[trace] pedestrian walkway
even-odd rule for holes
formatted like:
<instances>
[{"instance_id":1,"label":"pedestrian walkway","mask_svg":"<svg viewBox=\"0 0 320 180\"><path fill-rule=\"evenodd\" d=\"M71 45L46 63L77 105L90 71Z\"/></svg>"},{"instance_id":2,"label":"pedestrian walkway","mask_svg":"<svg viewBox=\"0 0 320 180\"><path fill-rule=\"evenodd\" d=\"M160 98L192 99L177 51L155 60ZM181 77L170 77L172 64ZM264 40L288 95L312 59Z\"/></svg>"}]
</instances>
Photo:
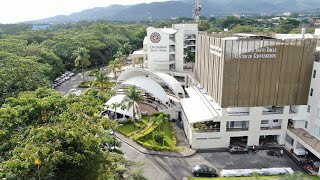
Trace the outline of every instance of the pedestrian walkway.
<instances>
[{"instance_id":1,"label":"pedestrian walkway","mask_svg":"<svg viewBox=\"0 0 320 180\"><path fill-rule=\"evenodd\" d=\"M118 139L124 143L125 143L132 147L138 151L144 154L153 155L165 156L172 157L189 157L195 154L196 152L196 151L190 148L183 148L183 151L181 152L175 152L163 151L159 151L149 150L143 147L137 143L135 142L131 139L125 136L120 133L116 132L115 134L117 138Z\"/></svg>"}]
</instances>

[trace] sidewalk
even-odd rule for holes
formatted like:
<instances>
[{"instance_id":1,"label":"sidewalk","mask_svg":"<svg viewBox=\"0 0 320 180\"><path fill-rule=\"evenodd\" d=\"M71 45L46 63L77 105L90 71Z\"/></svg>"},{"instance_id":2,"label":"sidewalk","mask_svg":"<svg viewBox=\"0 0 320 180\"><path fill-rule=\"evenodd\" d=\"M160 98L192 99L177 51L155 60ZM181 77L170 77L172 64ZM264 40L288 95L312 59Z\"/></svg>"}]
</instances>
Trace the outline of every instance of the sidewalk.
<instances>
[{"instance_id":1,"label":"sidewalk","mask_svg":"<svg viewBox=\"0 0 320 180\"><path fill-rule=\"evenodd\" d=\"M120 133L116 132L115 133L116 137L121 141L127 144L135 149L141 153L151 155L155 155L173 157L189 157L195 154L196 152L195 150L188 148L184 148L185 150L181 152L177 152L161 151L148 150L132 140L133 139L128 138Z\"/></svg>"}]
</instances>

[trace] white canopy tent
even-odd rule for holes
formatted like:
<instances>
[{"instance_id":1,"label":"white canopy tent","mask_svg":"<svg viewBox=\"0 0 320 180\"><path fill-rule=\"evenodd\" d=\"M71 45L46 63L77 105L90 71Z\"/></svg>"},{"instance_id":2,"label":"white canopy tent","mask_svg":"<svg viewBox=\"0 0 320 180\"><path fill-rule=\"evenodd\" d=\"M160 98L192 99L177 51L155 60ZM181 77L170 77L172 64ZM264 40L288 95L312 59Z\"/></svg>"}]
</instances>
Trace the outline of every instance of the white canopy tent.
<instances>
[{"instance_id":1,"label":"white canopy tent","mask_svg":"<svg viewBox=\"0 0 320 180\"><path fill-rule=\"evenodd\" d=\"M133 113L132 106L130 108L122 109L120 108L122 107L117 107L116 109L112 109L112 105L116 103L120 103L124 101L126 96L127 95L119 94L110 98L105 104L105 106L104 111L108 110L114 112L125 115L131 117L133 117ZM136 113L136 119L138 119L138 113ZM137 109L135 110L139 112L139 108L135 108ZM135 107L138 107L137 103L136 105L135 103Z\"/></svg>"},{"instance_id":2,"label":"white canopy tent","mask_svg":"<svg viewBox=\"0 0 320 180\"><path fill-rule=\"evenodd\" d=\"M131 68L122 72L119 76L117 80L118 82L121 81L125 81L133 77L141 76L148 77L149 77L155 80L159 81L163 83L170 88L176 97L181 97L178 95L182 95L180 96L185 97L185 93L182 87L178 81L173 77L167 74L163 73L154 73L148 70L140 68Z\"/></svg>"},{"instance_id":3,"label":"white canopy tent","mask_svg":"<svg viewBox=\"0 0 320 180\"><path fill-rule=\"evenodd\" d=\"M133 77L123 82L122 85L136 86L142 89L151 94L156 98L160 100L162 103L168 107L170 107L171 106L170 101L166 93L162 87L157 83L153 80L149 78L142 76L136 76L138 77Z\"/></svg>"}]
</instances>

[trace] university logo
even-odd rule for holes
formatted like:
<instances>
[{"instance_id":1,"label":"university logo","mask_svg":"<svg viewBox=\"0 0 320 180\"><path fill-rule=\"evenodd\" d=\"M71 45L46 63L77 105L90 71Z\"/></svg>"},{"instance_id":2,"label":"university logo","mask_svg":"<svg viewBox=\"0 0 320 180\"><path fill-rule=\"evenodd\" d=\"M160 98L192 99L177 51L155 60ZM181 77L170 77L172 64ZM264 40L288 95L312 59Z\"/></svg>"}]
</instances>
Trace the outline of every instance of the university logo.
<instances>
[{"instance_id":1,"label":"university logo","mask_svg":"<svg viewBox=\"0 0 320 180\"><path fill-rule=\"evenodd\" d=\"M151 42L155 43L159 43L161 39L161 37L159 33L155 32L151 34L150 37Z\"/></svg>"}]
</instances>

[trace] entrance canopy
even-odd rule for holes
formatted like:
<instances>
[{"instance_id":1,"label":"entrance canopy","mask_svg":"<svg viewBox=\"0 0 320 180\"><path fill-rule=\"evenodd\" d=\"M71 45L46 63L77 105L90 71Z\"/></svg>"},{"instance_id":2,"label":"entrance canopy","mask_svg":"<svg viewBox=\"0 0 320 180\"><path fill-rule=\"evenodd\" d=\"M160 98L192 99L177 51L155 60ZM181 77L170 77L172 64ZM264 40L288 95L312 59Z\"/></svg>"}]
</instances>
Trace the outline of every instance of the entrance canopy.
<instances>
[{"instance_id":1,"label":"entrance canopy","mask_svg":"<svg viewBox=\"0 0 320 180\"><path fill-rule=\"evenodd\" d=\"M167 74L163 73L154 73L148 70L141 68L130 68L121 73L118 78L117 81L125 81L133 77L141 76L145 77L149 77L154 80L159 81L163 83L170 88L176 97L181 97L179 96L185 97L185 93L182 87L178 81L173 77Z\"/></svg>"},{"instance_id":2,"label":"entrance canopy","mask_svg":"<svg viewBox=\"0 0 320 180\"><path fill-rule=\"evenodd\" d=\"M117 95L116 95L110 98L105 104L105 106L104 111L108 110L113 112L117 112L117 113L132 117L133 117L133 113L132 106L129 108L121 109L121 107L117 107L116 109L112 108L112 105L115 104L122 103L124 100L126 96L127 95L119 94ZM138 107L137 105L136 103L136 107ZM138 115L138 113L135 114ZM139 116L135 117L138 118L138 117ZM137 111L137 108L136 109Z\"/></svg>"},{"instance_id":3,"label":"entrance canopy","mask_svg":"<svg viewBox=\"0 0 320 180\"><path fill-rule=\"evenodd\" d=\"M156 98L160 100L162 103L168 107L170 107L170 101L166 93L162 87L157 83L153 80L149 78L142 76L136 76L138 77L133 77L123 82L122 85L136 86L142 89L151 94Z\"/></svg>"}]
</instances>

